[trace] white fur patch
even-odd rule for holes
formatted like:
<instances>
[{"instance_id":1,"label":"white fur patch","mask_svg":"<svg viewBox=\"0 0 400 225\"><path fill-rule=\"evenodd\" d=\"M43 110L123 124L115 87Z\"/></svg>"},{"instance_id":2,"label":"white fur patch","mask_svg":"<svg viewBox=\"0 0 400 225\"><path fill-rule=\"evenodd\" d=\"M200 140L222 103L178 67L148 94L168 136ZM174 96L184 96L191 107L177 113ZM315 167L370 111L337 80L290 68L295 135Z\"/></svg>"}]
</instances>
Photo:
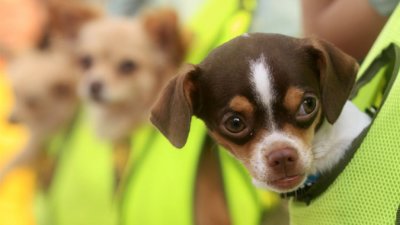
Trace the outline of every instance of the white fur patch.
<instances>
[{"instance_id":1,"label":"white fur patch","mask_svg":"<svg viewBox=\"0 0 400 225\"><path fill-rule=\"evenodd\" d=\"M273 82L269 67L266 63L264 55L261 55L259 59L250 61L251 81L254 90L257 96L265 108L267 112L269 117L269 121L273 130L275 130L275 127L272 107L271 107L275 97L275 93L273 91L272 82Z\"/></svg>"},{"instance_id":2,"label":"white fur patch","mask_svg":"<svg viewBox=\"0 0 400 225\"><path fill-rule=\"evenodd\" d=\"M246 38L251 36L247 33L245 33L241 35L243 36L241 37L246 37Z\"/></svg>"},{"instance_id":3,"label":"white fur patch","mask_svg":"<svg viewBox=\"0 0 400 225\"><path fill-rule=\"evenodd\" d=\"M368 116L360 111L349 101L347 101L337 121L332 125L325 121L316 134L313 141L314 167L315 172L323 172L328 170L338 163L352 142L361 132L364 128L368 126L371 120Z\"/></svg>"}]
</instances>

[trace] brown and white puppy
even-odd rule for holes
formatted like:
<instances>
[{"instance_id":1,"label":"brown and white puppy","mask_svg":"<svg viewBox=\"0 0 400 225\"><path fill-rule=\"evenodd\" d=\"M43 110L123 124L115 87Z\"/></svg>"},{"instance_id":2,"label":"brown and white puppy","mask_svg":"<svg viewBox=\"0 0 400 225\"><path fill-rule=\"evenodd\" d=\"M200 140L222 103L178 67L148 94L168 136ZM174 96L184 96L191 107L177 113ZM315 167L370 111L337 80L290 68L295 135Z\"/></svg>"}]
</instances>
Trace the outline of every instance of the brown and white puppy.
<instances>
[{"instance_id":1,"label":"brown and white puppy","mask_svg":"<svg viewBox=\"0 0 400 225\"><path fill-rule=\"evenodd\" d=\"M150 108L162 87L176 71L182 62L187 50L187 43L184 37L175 11L168 9L158 9L134 18L104 18L93 22L85 26L79 36L79 51L82 74L82 79L79 86L79 92L88 107L91 122L98 136L114 143L116 147L114 153L118 181L128 158L127 143L131 134L136 127L147 120Z\"/></svg>"},{"instance_id":2,"label":"brown and white puppy","mask_svg":"<svg viewBox=\"0 0 400 225\"><path fill-rule=\"evenodd\" d=\"M370 118L358 110L351 102L347 101L353 86L358 67L356 61L332 45L322 40L293 38L281 35L253 33L240 36L215 49L198 65L188 65L170 82L153 108L151 122L177 147L182 147L185 143L189 133L191 117L195 115L205 122L212 137L245 165L252 176L255 184L282 193L293 191L302 186L309 175L326 172L338 163L351 143L370 122Z\"/></svg>"},{"instance_id":3,"label":"brown and white puppy","mask_svg":"<svg viewBox=\"0 0 400 225\"><path fill-rule=\"evenodd\" d=\"M39 178L46 182L42 185L48 186L53 167L44 150L46 144L56 133L65 128L71 120L77 109L78 101L76 90L78 79L78 71L70 57L67 54L49 50L47 51L33 51L15 59L10 63L8 71L15 98L15 104L10 117L10 122L18 122L24 124L29 131L30 135L29 140L24 149L19 153L1 170L0 180L15 167L23 164L27 164L33 167L39 174ZM46 168L50 170L48 176L42 173Z\"/></svg>"}]
</instances>

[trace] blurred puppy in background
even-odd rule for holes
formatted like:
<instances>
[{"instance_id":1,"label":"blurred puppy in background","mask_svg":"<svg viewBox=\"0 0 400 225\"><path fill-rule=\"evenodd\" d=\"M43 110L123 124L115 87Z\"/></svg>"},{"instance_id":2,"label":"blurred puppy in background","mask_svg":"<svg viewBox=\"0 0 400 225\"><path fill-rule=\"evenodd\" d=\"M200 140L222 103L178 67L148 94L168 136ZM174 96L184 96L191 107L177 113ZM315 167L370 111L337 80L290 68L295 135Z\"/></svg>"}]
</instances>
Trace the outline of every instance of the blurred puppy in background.
<instances>
[{"instance_id":1,"label":"blurred puppy in background","mask_svg":"<svg viewBox=\"0 0 400 225\"><path fill-rule=\"evenodd\" d=\"M30 134L30 138L25 148L10 161L1 172L0 179L16 166L27 163L32 166L38 173L39 184L45 187L49 185L53 169L52 160L46 155L46 144L56 133L65 128L72 118L78 106L78 99L76 94L77 74L76 69L67 55L61 52L49 51L35 51L16 58L9 66L10 79L15 97L15 104L10 118L10 122L20 122L26 125Z\"/></svg>"},{"instance_id":2,"label":"blurred puppy in background","mask_svg":"<svg viewBox=\"0 0 400 225\"><path fill-rule=\"evenodd\" d=\"M26 125L30 134L29 140L25 147L0 170L0 181L15 167L26 164L32 167L37 173L40 187L46 189L50 185L55 162L55 158L49 156L45 150L49 141L68 126L77 110L79 102L76 89L78 81L78 69L75 62L73 47L76 35L83 24L101 15L100 11L90 6L74 1L49 0L44 2L47 14L47 22L43 28L43 34L35 49L31 49L26 52L13 55L12 49L6 51L9 63L8 72L15 97L15 104L9 122L20 122Z\"/></svg>"},{"instance_id":3,"label":"blurred puppy in background","mask_svg":"<svg viewBox=\"0 0 400 225\"><path fill-rule=\"evenodd\" d=\"M89 23L83 29L78 39L79 46L78 51L83 76L79 86L79 92L87 105L91 121L96 133L99 137L110 141L115 145L114 162L117 185L121 178L129 156L129 139L133 130L143 122L147 121L149 110L159 92L166 82L176 71L184 59L188 46L188 39L180 27L177 15L174 10L164 8L146 12L134 18L106 18Z\"/></svg>"}]
</instances>

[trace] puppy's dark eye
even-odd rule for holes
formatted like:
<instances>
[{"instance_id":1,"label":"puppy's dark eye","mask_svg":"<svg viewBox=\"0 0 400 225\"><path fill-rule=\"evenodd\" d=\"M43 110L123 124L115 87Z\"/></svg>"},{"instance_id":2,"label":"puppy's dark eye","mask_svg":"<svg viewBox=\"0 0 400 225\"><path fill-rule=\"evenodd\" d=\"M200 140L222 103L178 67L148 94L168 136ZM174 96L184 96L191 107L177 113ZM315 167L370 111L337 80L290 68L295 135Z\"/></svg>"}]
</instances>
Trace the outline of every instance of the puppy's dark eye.
<instances>
[{"instance_id":1,"label":"puppy's dark eye","mask_svg":"<svg viewBox=\"0 0 400 225\"><path fill-rule=\"evenodd\" d=\"M93 61L92 57L91 57L87 55L85 56L83 56L80 60L79 62L81 67L83 70L87 70L91 68L93 63Z\"/></svg>"},{"instance_id":2,"label":"puppy's dark eye","mask_svg":"<svg viewBox=\"0 0 400 225\"><path fill-rule=\"evenodd\" d=\"M137 69L137 66L135 62L131 60L125 60L120 63L122 64L120 64L118 69L121 74L126 75L130 74L135 70Z\"/></svg>"},{"instance_id":3,"label":"puppy's dark eye","mask_svg":"<svg viewBox=\"0 0 400 225\"><path fill-rule=\"evenodd\" d=\"M306 94L303 99L301 104L296 115L297 118L301 120L306 119L307 119L313 115L313 114L316 110L318 105L318 101L316 96L312 94Z\"/></svg>"},{"instance_id":4,"label":"puppy's dark eye","mask_svg":"<svg viewBox=\"0 0 400 225\"><path fill-rule=\"evenodd\" d=\"M234 134L239 133L245 129L246 127L246 125L241 117L235 115L230 117L224 123L226 130Z\"/></svg>"}]
</instances>

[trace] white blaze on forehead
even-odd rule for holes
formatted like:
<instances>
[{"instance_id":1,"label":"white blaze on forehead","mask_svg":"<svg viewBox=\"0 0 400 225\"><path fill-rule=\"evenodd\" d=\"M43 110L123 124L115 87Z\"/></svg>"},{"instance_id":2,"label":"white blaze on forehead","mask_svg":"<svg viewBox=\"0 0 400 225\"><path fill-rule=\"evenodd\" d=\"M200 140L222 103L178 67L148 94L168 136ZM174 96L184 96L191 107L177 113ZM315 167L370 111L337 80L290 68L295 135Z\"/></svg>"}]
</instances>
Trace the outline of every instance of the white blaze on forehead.
<instances>
[{"instance_id":1,"label":"white blaze on forehead","mask_svg":"<svg viewBox=\"0 0 400 225\"><path fill-rule=\"evenodd\" d=\"M272 104L274 100L274 94L273 90L272 83L273 82L269 67L266 63L263 53L257 60L251 60L250 63L251 80L252 86L257 96L263 105L267 112L269 117L269 124L271 124L273 131L275 128L273 117Z\"/></svg>"}]
</instances>

